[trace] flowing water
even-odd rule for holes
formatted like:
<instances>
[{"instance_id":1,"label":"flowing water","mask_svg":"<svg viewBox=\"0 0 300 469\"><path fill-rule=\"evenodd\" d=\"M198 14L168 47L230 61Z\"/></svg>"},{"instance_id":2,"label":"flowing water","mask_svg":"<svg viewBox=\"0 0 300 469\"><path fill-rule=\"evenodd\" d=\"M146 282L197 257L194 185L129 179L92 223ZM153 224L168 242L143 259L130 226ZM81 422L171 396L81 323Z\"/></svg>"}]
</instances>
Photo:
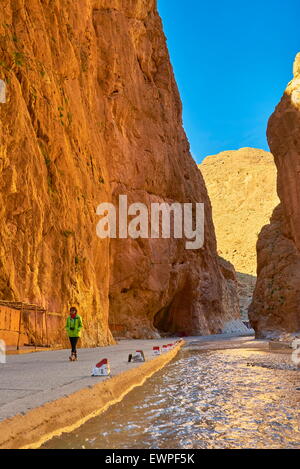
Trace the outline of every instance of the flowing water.
<instances>
[{"instance_id":1,"label":"flowing water","mask_svg":"<svg viewBox=\"0 0 300 469\"><path fill-rule=\"evenodd\" d=\"M150 378L144 386L135 388L120 402L71 433L56 437L45 444L42 448L48 448L157 449L231 448L300 448L300 423L299 416L300 394L300 371L295 369L289 356L245 348L218 350L201 350L195 347L183 349L175 360Z\"/></svg>"}]
</instances>

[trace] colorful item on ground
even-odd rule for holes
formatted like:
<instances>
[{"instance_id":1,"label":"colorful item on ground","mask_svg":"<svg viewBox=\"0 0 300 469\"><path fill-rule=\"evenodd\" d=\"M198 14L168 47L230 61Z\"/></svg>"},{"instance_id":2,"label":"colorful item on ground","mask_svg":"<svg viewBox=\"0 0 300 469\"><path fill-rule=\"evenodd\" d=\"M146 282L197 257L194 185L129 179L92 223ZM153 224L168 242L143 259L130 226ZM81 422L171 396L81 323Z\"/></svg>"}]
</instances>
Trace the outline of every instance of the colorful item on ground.
<instances>
[{"instance_id":1,"label":"colorful item on ground","mask_svg":"<svg viewBox=\"0 0 300 469\"><path fill-rule=\"evenodd\" d=\"M145 362L145 358L144 353L142 350L138 350L134 353L136 354L130 354L128 358L128 362Z\"/></svg>"},{"instance_id":2,"label":"colorful item on ground","mask_svg":"<svg viewBox=\"0 0 300 469\"><path fill-rule=\"evenodd\" d=\"M109 363L107 358L103 359L99 362L96 365L93 369L92 372L92 376L108 376L110 373L110 368Z\"/></svg>"}]
</instances>

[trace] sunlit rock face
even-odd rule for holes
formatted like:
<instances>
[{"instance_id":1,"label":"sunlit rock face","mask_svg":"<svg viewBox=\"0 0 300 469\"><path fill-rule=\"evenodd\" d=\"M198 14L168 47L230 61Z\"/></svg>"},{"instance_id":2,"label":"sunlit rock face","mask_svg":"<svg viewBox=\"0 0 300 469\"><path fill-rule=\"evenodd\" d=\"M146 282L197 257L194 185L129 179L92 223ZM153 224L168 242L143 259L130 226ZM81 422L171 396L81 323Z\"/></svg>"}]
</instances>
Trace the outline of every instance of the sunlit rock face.
<instances>
[{"instance_id":1,"label":"sunlit rock face","mask_svg":"<svg viewBox=\"0 0 300 469\"><path fill-rule=\"evenodd\" d=\"M1 172L0 207L1 233L0 294L3 299L15 299L37 303L53 311L65 313L70 304L77 305L85 323L82 345L105 344L112 342L111 328L128 337L154 337L158 328L166 332L207 333L219 331L224 321L239 314L233 292L228 300L227 280L217 258L215 237L210 204L202 177L189 152L189 145L182 127L181 105L155 0L79 0L75 2L56 0L11 0L2 5L0 31L0 77L7 85L6 103L0 105L1 128L0 165ZM205 206L205 244L201 250L186 250L184 240L155 239L119 240L99 239L96 235L96 207L102 202L117 202L119 194L127 194L129 203L139 201L149 206L151 202L203 202Z\"/></svg>"},{"instance_id":2,"label":"sunlit rock face","mask_svg":"<svg viewBox=\"0 0 300 469\"><path fill-rule=\"evenodd\" d=\"M226 151L206 157L199 167L204 178L212 205L213 217L216 233L218 249L218 253L232 263L238 272L252 276L256 276L256 246L257 238L262 226L269 222L274 208L279 202L276 190L276 168L272 154L263 150L254 148L242 148L238 150Z\"/></svg>"},{"instance_id":3,"label":"sunlit rock face","mask_svg":"<svg viewBox=\"0 0 300 469\"><path fill-rule=\"evenodd\" d=\"M275 336L283 332L295 332L300 331L300 189L300 63L300 54L297 54L294 66L294 78L289 84L281 101L270 119L268 127L268 138L270 147L275 159L278 172L277 188L281 203L274 211L270 225L265 226L261 233L257 244L258 260L258 279L252 304L250 308L250 318L258 337Z\"/></svg>"}]
</instances>

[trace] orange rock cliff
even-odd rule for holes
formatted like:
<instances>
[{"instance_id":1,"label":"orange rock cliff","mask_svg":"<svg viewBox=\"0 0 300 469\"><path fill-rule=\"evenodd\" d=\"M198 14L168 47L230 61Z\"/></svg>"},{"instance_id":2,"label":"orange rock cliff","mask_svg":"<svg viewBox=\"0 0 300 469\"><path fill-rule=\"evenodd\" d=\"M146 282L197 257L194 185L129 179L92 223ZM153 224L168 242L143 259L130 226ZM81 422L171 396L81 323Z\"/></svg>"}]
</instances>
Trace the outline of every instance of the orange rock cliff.
<instances>
[{"instance_id":1,"label":"orange rock cliff","mask_svg":"<svg viewBox=\"0 0 300 469\"><path fill-rule=\"evenodd\" d=\"M111 344L113 327L118 327L126 337L154 337L158 332L211 333L221 330L223 322L238 316L234 269L230 264L219 260L216 253L216 244L210 204L202 177L190 154L188 142L183 129L181 103L171 67L161 22L154 0L26 0L11 0L2 5L0 29L0 77L7 85L7 102L0 104L0 162L1 176L0 299L34 302L44 306L51 311L66 312L71 304L77 304L86 324L82 345ZM96 236L97 215L96 208L102 202L117 202L119 194L127 194L129 203L136 202L204 202L205 206L205 244L201 250L185 250L185 240L175 239L101 239Z\"/></svg>"},{"instance_id":2,"label":"orange rock cliff","mask_svg":"<svg viewBox=\"0 0 300 469\"><path fill-rule=\"evenodd\" d=\"M253 300L249 310L251 322L255 329L257 337L275 337L284 332L300 332L300 189L300 141L299 137L300 127L300 54L298 54L294 64L294 78L289 84L279 104L270 119L267 132L269 144L274 157L278 172L277 183L278 194L281 202L275 209L269 225L265 226L260 233L257 245L258 261L258 278Z\"/></svg>"}]
</instances>

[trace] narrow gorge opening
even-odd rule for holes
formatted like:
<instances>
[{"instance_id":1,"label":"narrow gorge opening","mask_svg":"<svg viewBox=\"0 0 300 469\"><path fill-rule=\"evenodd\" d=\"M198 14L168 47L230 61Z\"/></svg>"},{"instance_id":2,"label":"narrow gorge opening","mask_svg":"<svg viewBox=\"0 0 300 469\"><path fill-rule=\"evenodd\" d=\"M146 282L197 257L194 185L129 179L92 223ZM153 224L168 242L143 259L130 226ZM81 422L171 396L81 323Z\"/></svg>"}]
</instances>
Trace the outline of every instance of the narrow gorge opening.
<instances>
[{"instance_id":1,"label":"narrow gorge opening","mask_svg":"<svg viewBox=\"0 0 300 469\"><path fill-rule=\"evenodd\" d=\"M257 259L256 246L259 235L264 225L269 223L274 209L279 201L276 189L277 172L273 155L269 152L259 149L246 147L233 151L224 151L216 155L211 155L205 158L199 166L205 182L212 205L212 215L216 234L218 255L230 262L235 267L241 320L249 327L248 310L252 300L256 282Z\"/></svg>"}]
</instances>

